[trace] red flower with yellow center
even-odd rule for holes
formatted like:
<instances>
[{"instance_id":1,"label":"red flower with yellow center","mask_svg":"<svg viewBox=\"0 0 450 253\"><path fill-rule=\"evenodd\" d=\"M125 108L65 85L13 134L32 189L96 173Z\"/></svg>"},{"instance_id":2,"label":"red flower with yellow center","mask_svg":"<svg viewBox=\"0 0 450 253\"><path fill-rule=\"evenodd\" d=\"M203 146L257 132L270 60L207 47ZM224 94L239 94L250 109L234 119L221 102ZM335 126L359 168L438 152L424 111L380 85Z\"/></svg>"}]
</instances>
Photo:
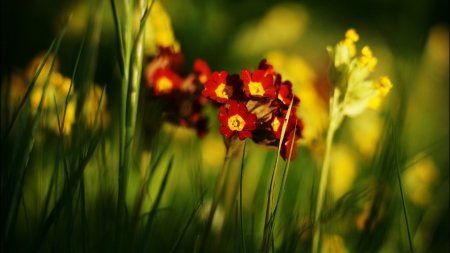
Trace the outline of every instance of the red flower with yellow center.
<instances>
[{"instance_id":1,"label":"red flower with yellow center","mask_svg":"<svg viewBox=\"0 0 450 253\"><path fill-rule=\"evenodd\" d=\"M204 86L206 86L202 92L203 95L220 103L226 103L236 92L240 88L241 84L240 80L238 75L230 75L226 71L214 72L209 80L205 82Z\"/></svg>"},{"instance_id":2,"label":"red flower with yellow center","mask_svg":"<svg viewBox=\"0 0 450 253\"><path fill-rule=\"evenodd\" d=\"M242 70L242 79L244 83L244 88L246 96L250 98L253 97L259 98L264 97L275 99L277 95L277 88L274 84L274 80L273 75L269 74L264 70L257 70L253 73L248 69Z\"/></svg>"},{"instance_id":3,"label":"red flower with yellow center","mask_svg":"<svg viewBox=\"0 0 450 253\"><path fill-rule=\"evenodd\" d=\"M197 75L197 78L199 82L203 84L210 79L211 75L211 71L209 66L204 60L198 59L194 61L194 70Z\"/></svg>"},{"instance_id":4,"label":"red flower with yellow center","mask_svg":"<svg viewBox=\"0 0 450 253\"><path fill-rule=\"evenodd\" d=\"M285 118L286 116L287 110L285 110L277 109L273 114L271 123L270 124L272 128L273 133L277 139L281 139L281 134L284 123ZM295 121L297 120L296 111L295 107L292 107L290 116L288 121L288 125L286 127L286 135L295 125Z\"/></svg>"},{"instance_id":5,"label":"red flower with yellow center","mask_svg":"<svg viewBox=\"0 0 450 253\"><path fill-rule=\"evenodd\" d=\"M150 85L153 89L155 95L168 94L170 94L174 89L178 89L182 83L182 79L177 74L173 72L170 68L166 67L167 68L160 68L156 70L154 74L152 79L153 79Z\"/></svg>"},{"instance_id":6,"label":"red flower with yellow center","mask_svg":"<svg viewBox=\"0 0 450 253\"><path fill-rule=\"evenodd\" d=\"M239 103L233 100L230 100L228 110L225 106L220 107L219 112L219 121L222 125L219 130L220 133L225 136L229 139L237 133L240 140L244 140L246 138L252 138L252 130L256 129L257 125L257 119L255 114L249 113L245 104L243 103Z\"/></svg>"}]
</instances>

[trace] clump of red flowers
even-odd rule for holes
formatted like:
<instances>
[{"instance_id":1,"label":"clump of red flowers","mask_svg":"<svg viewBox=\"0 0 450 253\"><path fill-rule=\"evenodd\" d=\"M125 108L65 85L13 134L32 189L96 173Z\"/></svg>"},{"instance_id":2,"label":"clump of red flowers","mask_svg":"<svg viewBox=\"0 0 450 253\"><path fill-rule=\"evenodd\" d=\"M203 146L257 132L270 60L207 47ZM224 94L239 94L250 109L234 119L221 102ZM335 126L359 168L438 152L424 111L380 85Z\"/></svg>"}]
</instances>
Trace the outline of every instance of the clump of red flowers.
<instances>
[{"instance_id":1,"label":"clump of red flowers","mask_svg":"<svg viewBox=\"0 0 450 253\"><path fill-rule=\"evenodd\" d=\"M172 47L159 47L159 54L151 59L145 68L143 77L148 88L146 95L151 104L158 100L158 105L152 104L148 109L154 114L158 114L163 120L167 120L175 124L196 129L198 136L203 137L207 132L207 119L202 116L202 109L206 99L201 95L202 85L211 77L211 72L207 63L201 59L197 59L194 63L194 68L192 72L187 73L183 73L184 55L180 52L176 52ZM154 122L149 122L149 125L154 125Z\"/></svg>"},{"instance_id":2,"label":"clump of red flowers","mask_svg":"<svg viewBox=\"0 0 450 253\"><path fill-rule=\"evenodd\" d=\"M237 134L240 140L250 138L257 143L272 146L278 146L280 142L282 143L280 152L285 161L288 157L291 143L302 137L301 132L303 128L302 122L296 115L296 107L300 103L300 99L292 93L292 83L287 80L282 80L281 74L277 73L271 65L264 59L260 63L257 69L253 72L247 68L242 71L240 76L237 74L230 75L225 71L211 73L211 78L204 83L203 95L208 98L222 104L219 109L220 133L229 139ZM284 124L286 124L286 131L282 140L281 134ZM285 123L285 119L288 112L290 113L289 120ZM291 160L295 157L295 152L292 152ZM291 111L288 110L292 102L293 104Z\"/></svg>"}]
</instances>

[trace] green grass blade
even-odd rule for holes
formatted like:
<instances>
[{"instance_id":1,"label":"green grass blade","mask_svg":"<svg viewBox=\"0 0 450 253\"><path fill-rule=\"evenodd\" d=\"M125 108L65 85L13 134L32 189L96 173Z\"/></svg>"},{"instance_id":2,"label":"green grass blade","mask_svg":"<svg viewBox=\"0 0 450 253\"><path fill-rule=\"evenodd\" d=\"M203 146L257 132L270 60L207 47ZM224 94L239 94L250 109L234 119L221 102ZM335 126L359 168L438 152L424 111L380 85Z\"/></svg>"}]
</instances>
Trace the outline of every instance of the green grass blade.
<instances>
[{"instance_id":1,"label":"green grass blade","mask_svg":"<svg viewBox=\"0 0 450 253\"><path fill-rule=\"evenodd\" d=\"M178 248L179 244L187 231L187 230L189 226L192 222L194 220L195 216L197 213L202 204L202 202L199 202L195 209L192 212L189 218L180 235L174 244L173 249L172 247L171 253L172 253L176 252L177 248Z\"/></svg>"},{"instance_id":2,"label":"green grass blade","mask_svg":"<svg viewBox=\"0 0 450 253\"><path fill-rule=\"evenodd\" d=\"M277 152L276 160L272 174L272 175L268 192L268 196L266 210L264 230L264 234L262 248L262 252L268 252L270 240L267 236L271 233L267 233L266 229L269 229L269 222L271 219L272 213L273 197L275 184L278 165L279 159L279 155L281 148L286 132L286 130L290 116L291 108L292 110L293 103L291 103L286 114L283 125Z\"/></svg>"},{"instance_id":3,"label":"green grass blade","mask_svg":"<svg viewBox=\"0 0 450 253\"><path fill-rule=\"evenodd\" d=\"M52 52L55 45L55 44L59 43L65 31L65 28L64 28L63 32L61 32L58 38L53 40L47 52L37 70L33 77L33 78L26 92L19 105L14 112L11 120L3 137L2 138L2 145L11 132L15 122L25 104L29 99L32 92L33 92L36 81L40 74L48 58ZM67 20L67 22L64 27L65 27L67 26L68 22Z\"/></svg>"},{"instance_id":4,"label":"green grass blade","mask_svg":"<svg viewBox=\"0 0 450 253\"><path fill-rule=\"evenodd\" d=\"M120 25L121 24L115 0L110 0L112 8L114 21L116 29L116 32L118 44L118 59L120 72L123 77L124 73L124 42L122 32Z\"/></svg>"},{"instance_id":5,"label":"green grass blade","mask_svg":"<svg viewBox=\"0 0 450 253\"><path fill-rule=\"evenodd\" d=\"M245 233L243 217L243 205L242 201L243 197L242 195L243 189L243 179L244 163L245 153L246 141L244 141L244 145L243 150L241 168L240 178L239 195L239 202L240 200L239 206L240 220L241 232L241 236L243 252L246 253L245 237Z\"/></svg>"},{"instance_id":6,"label":"green grass blade","mask_svg":"<svg viewBox=\"0 0 450 253\"><path fill-rule=\"evenodd\" d=\"M81 160L75 172L71 176L64 192L60 197L50 213L43 224L40 228L34 241L31 248L32 252L38 252L43 243L47 233L57 217L59 216L61 211L65 205L67 201L71 201L73 198L74 192L83 174L85 169L89 162L98 144L98 139L93 139L89 145L88 150L85 156Z\"/></svg>"},{"instance_id":7,"label":"green grass blade","mask_svg":"<svg viewBox=\"0 0 450 253\"><path fill-rule=\"evenodd\" d=\"M44 103L45 95L51 74L56 60L56 55L53 59L48 76L43 87L43 90L39 105L37 109L36 114L33 120L31 128L31 132L27 140L24 140L24 143L17 143L17 145L21 145L23 147L19 149L23 151L23 155L20 159L18 158L12 163L17 165L13 166L17 168L16 177L12 177L8 183L9 187L8 188L12 189L11 200L8 204L8 209L5 218L4 226L2 236L2 250L4 249L4 245L8 239L9 234L10 230L10 226L17 216L17 212L16 212L19 202L21 189L29 158L29 156L33 148L37 130L40 117ZM69 19L68 19L56 43L55 56L58 51L61 40L66 30L68 23ZM34 77L37 79L37 76Z\"/></svg>"},{"instance_id":8,"label":"green grass blade","mask_svg":"<svg viewBox=\"0 0 450 253\"><path fill-rule=\"evenodd\" d=\"M397 175L399 186L401 196L402 200L402 205L405 219L410 249L410 253L414 253L414 247L413 249L411 230L409 221L407 208L405 198L400 171L400 166L398 158L397 149L398 148L394 148L395 156L396 167L397 171ZM395 141L395 136L394 132L395 130L393 126L392 135L392 137ZM394 140L394 144L396 143Z\"/></svg>"},{"instance_id":9,"label":"green grass blade","mask_svg":"<svg viewBox=\"0 0 450 253\"><path fill-rule=\"evenodd\" d=\"M150 246L150 242L151 234L153 227L153 222L155 218L159 204L161 200L166 187L169 176L173 166L173 157L171 157L168 167L166 171L159 189L157 197L153 205L146 225L144 233L143 232L140 244L140 245L137 252L148 252Z\"/></svg>"}]
</instances>

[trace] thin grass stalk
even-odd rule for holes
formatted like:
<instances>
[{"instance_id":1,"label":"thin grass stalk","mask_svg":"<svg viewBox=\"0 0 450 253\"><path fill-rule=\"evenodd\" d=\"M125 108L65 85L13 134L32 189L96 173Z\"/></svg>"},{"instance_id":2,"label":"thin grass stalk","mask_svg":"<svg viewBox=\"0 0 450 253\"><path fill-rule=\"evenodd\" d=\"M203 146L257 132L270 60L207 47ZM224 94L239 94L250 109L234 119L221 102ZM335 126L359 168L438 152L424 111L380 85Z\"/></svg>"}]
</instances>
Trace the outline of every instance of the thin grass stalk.
<instances>
[{"instance_id":1,"label":"thin grass stalk","mask_svg":"<svg viewBox=\"0 0 450 253\"><path fill-rule=\"evenodd\" d=\"M326 139L325 153L319 180L319 190L318 194L314 219L314 224L315 228L313 238L312 253L319 253L319 247L321 230L321 226L320 222L323 206L325 194L328 183L328 178L330 166L330 161L331 151L334 135L341 121L343 116L340 111L338 106L339 98L339 92L336 88L333 96L330 100L330 120L327 132Z\"/></svg>"},{"instance_id":2,"label":"thin grass stalk","mask_svg":"<svg viewBox=\"0 0 450 253\"><path fill-rule=\"evenodd\" d=\"M123 88L124 96L126 96L124 105L125 107L125 115L121 116L123 121L121 126L126 127L120 131L126 135L122 137L121 150L123 150L123 159L120 165L119 176L119 219L124 226L127 220L126 213L127 209L125 200L126 196L129 170L131 158L134 137L140 85L142 68L144 38L143 34L147 18L153 3L147 9L147 1L145 0L138 1L142 16L138 32L134 40L132 39L133 11L133 6L132 1L129 2L128 11L128 15L127 20L130 30L125 30L125 35L127 40L125 43L126 48L124 52L128 52L125 56L129 55L128 67L125 70L125 74L128 70L128 74L123 77Z\"/></svg>"},{"instance_id":3,"label":"thin grass stalk","mask_svg":"<svg viewBox=\"0 0 450 253\"><path fill-rule=\"evenodd\" d=\"M159 189L157 197L154 203L150 212L149 216L145 229L144 233L142 235L141 241L138 249L136 250L139 252L148 252L150 244L151 233L153 228L153 222L156 216L159 204L162 198L164 192L167 185L168 179L173 166L173 157L170 158L169 164Z\"/></svg>"},{"instance_id":4,"label":"thin grass stalk","mask_svg":"<svg viewBox=\"0 0 450 253\"><path fill-rule=\"evenodd\" d=\"M243 190L243 181L244 163L245 153L246 141L244 141L244 144L242 158L241 170L240 177L239 196L239 202L240 200L239 207L240 218L241 236L243 252L246 253L245 237L245 233L243 217L243 204L242 202L243 198L242 194Z\"/></svg>"},{"instance_id":5,"label":"thin grass stalk","mask_svg":"<svg viewBox=\"0 0 450 253\"><path fill-rule=\"evenodd\" d=\"M227 148L226 154L216 182L215 187L214 193L207 221L206 220L205 228L200 246L199 252L203 252L206 245L207 239L211 230L212 223L222 192L226 176L228 161L232 154L232 150L234 145L238 141L235 135L231 140Z\"/></svg>"},{"instance_id":6,"label":"thin grass stalk","mask_svg":"<svg viewBox=\"0 0 450 253\"><path fill-rule=\"evenodd\" d=\"M120 25L121 23L116 4L116 0L110 0L111 5L112 7L113 15L116 31L118 46L118 60L120 72L123 77L124 74L124 47L124 41L121 28Z\"/></svg>"},{"instance_id":7,"label":"thin grass stalk","mask_svg":"<svg viewBox=\"0 0 450 253\"><path fill-rule=\"evenodd\" d=\"M23 145L24 150L23 157L19 160L13 162L13 164L16 164L15 168L18 168L17 173L17 177L11 179L8 183L8 185L13 184L12 187L11 201L8 204L8 208L4 225L2 236L1 249L3 251L9 235L10 230L10 226L17 216L17 210L19 201L21 194L24 177L26 170L28 164L29 156L33 148L39 121L43 106L45 98L46 91L49 83L51 73L52 73L56 57L54 57L51 65L49 73L45 82L43 88L41 99L34 118L32 124L31 132L26 141ZM62 37L66 30L69 19L68 19L56 43L55 54L57 53ZM37 79L37 75L35 75L35 79Z\"/></svg>"},{"instance_id":8,"label":"thin grass stalk","mask_svg":"<svg viewBox=\"0 0 450 253\"><path fill-rule=\"evenodd\" d=\"M411 253L414 253L413 243L412 238L410 225L409 221L408 214L405 197L403 189L401 176L400 171L400 166L398 158L397 149L398 148L394 147L395 157L396 166L397 170L397 177L398 179L400 192L402 200L402 205L405 219L408 237L409 244ZM395 137L394 133L394 129L393 127L392 136L394 139ZM394 143L396 143L395 140Z\"/></svg>"},{"instance_id":9,"label":"thin grass stalk","mask_svg":"<svg viewBox=\"0 0 450 253\"><path fill-rule=\"evenodd\" d=\"M118 183L118 193L117 212L118 216L116 228L118 238L116 240L117 245L116 248L117 252L121 252L122 248L123 238L126 233L124 230L127 218L126 217L127 208L126 203L127 186L128 174L129 156L126 157L127 137L127 109L128 101L127 103L130 78L130 66L131 55L133 28L133 0L124 0L124 13L125 17L121 27L123 30L123 41L118 44L123 45L122 49L123 53L123 64L124 68L121 89L121 99L120 122L119 129L120 127L120 145L119 160Z\"/></svg>"},{"instance_id":10,"label":"thin grass stalk","mask_svg":"<svg viewBox=\"0 0 450 253\"><path fill-rule=\"evenodd\" d=\"M192 222L194 220L195 216L197 213L202 204L201 200L196 207L192 212L189 218L180 235L177 240L174 244L173 249L172 247L171 253L177 252L176 251L179 245L185 234L186 233L189 226Z\"/></svg>"},{"instance_id":11,"label":"thin grass stalk","mask_svg":"<svg viewBox=\"0 0 450 253\"><path fill-rule=\"evenodd\" d=\"M96 139L91 141L87 153L80 162L77 169L70 178L66 189L58 200L54 207L45 221L41 227L40 226L39 232L32 245L31 252L38 252L43 243L47 233L54 221L59 215L61 211L65 205L66 201L72 200L73 195L76 187L84 172L84 170L89 162L96 148L98 143L98 139Z\"/></svg>"},{"instance_id":12,"label":"thin grass stalk","mask_svg":"<svg viewBox=\"0 0 450 253\"><path fill-rule=\"evenodd\" d=\"M281 151L282 140L284 140L284 138L286 131L287 125L290 115L291 110L293 105L293 103L292 102L289 106L288 110L285 117L284 122L281 133L279 144L278 146L276 159L274 167L271 178L270 185L268 192L268 196L266 210L263 237L262 252L267 252L268 250L270 239L268 238L270 233L268 233L269 223L272 215L273 197L275 184L278 165L279 159L280 149Z\"/></svg>"},{"instance_id":13,"label":"thin grass stalk","mask_svg":"<svg viewBox=\"0 0 450 253\"><path fill-rule=\"evenodd\" d=\"M40 74L48 58L52 52L55 45L55 44L59 43L65 31L65 27L66 27L68 23L68 19L67 22L64 26L64 29L62 33L60 33L59 37L53 40L47 52L37 70L26 92L19 105L15 110L12 117L10 124L9 124L1 142L3 147L3 143L5 143L6 139L9 135L12 130L13 127L15 122L26 102L28 101L31 94L33 92L36 81Z\"/></svg>"},{"instance_id":14,"label":"thin grass stalk","mask_svg":"<svg viewBox=\"0 0 450 253\"><path fill-rule=\"evenodd\" d=\"M289 153L288 157L283 173L282 180L280 188L278 195L277 202L274 209L273 216L273 221L275 221L276 214L283 195L285 190L285 186L289 169L292 152L295 141L292 141L289 149ZM294 130L292 140L295 140L295 132ZM297 127L297 120L295 123L294 129Z\"/></svg>"}]
</instances>

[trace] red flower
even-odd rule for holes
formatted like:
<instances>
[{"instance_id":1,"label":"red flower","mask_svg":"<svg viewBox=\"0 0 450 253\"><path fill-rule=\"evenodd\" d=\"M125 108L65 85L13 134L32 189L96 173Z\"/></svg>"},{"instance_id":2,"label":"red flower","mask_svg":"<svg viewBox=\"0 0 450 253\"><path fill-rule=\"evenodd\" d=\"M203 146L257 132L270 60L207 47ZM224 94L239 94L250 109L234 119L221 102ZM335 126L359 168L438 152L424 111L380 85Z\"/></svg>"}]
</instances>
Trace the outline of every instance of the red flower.
<instances>
[{"instance_id":1,"label":"red flower","mask_svg":"<svg viewBox=\"0 0 450 253\"><path fill-rule=\"evenodd\" d=\"M264 70L257 70L253 73L248 69L242 70L242 79L244 83L244 87L246 96L250 98L250 97L254 97L258 98L265 97L275 99L277 94L277 88L274 84L274 80L273 75L269 74Z\"/></svg>"},{"instance_id":2,"label":"red flower","mask_svg":"<svg viewBox=\"0 0 450 253\"><path fill-rule=\"evenodd\" d=\"M273 132L277 139L281 139L281 134L284 123L285 118L286 116L287 110L283 110L279 109L280 110L276 110L273 114L272 120L270 123ZM297 118L295 114L295 107L292 107L290 114L290 116L286 128L286 135L295 126L295 122Z\"/></svg>"},{"instance_id":3,"label":"red flower","mask_svg":"<svg viewBox=\"0 0 450 253\"><path fill-rule=\"evenodd\" d=\"M257 119L254 114L248 113L245 103L239 103L233 100L229 100L229 109L223 106L219 108L219 121L222 125L219 130L220 133L225 136L229 139L237 132L240 140L244 140L246 138L252 138L252 130L256 129L257 125Z\"/></svg>"},{"instance_id":4,"label":"red flower","mask_svg":"<svg viewBox=\"0 0 450 253\"><path fill-rule=\"evenodd\" d=\"M289 153L291 145L291 143L297 141L300 137L300 128L302 128L302 124L301 126L297 125L297 127L289 132L286 133L285 141L281 147L280 153L284 160L285 160L289 157ZM296 144L294 143L292 148L291 161L295 158ZM300 120L299 122L298 120L297 124L301 124ZM295 139L293 139L293 136L295 132Z\"/></svg>"},{"instance_id":5,"label":"red flower","mask_svg":"<svg viewBox=\"0 0 450 253\"><path fill-rule=\"evenodd\" d=\"M226 103L230 98L234 96L236 92L240 89L241 83L238 75L230 75L230 77L226 71L214 72L209 80L204 84L205 88L202 92L203 95L220 103Z\"/></svg>"},{"instance_id":6,"label":"red flower","mask_svg":"<svg viewBox=\"0 0 450 253\"><path fill-rule=\"evenodd\" d=\"M194 70L197 75L197 78L199 82L203 84L210 79L211 75L211 71L209 66L205 61L200 59L196 59L194 63Z\"/></svg>"},{"instance_id":7,"label":"red flower","mask_svg":"<svg viewBox=\"0 0 450 253\"><path fill-rule=\"evenodd\" d=\"M300 99L292 93L292 84L289 80L282 82L279 87L278 99L284 104L284 105L289 106L293 98L294 102L294 105L298 105L300 101Z\"/></svg>"},{"instance_id":8,"label":"red flower","mask_svg":"<svg viewBox=\"0 0 450 253\"><path fill-rule=\"evenodd\" d=\"M154 92L155 95L168 94L172 93L173 90L179 88L183 80L175 73L168 67L164 68L159 68L155 71L152 79L149 83L149 86L153 88Z\"/></svg>"}]
</instances>

